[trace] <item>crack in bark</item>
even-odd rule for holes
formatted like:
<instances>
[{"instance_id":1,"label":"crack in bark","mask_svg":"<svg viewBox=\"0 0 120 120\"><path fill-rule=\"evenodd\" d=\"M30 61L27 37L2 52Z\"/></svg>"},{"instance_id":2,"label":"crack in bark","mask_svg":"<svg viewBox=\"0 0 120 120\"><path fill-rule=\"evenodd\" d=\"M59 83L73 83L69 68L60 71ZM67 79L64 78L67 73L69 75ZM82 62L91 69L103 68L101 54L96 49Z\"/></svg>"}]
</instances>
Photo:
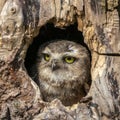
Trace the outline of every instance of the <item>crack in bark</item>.
<instances>
[{"instance_id":1,"label":"crack in bark","mask_svg":"<svg viewBox=\"0 0 120 120\"><path fill-rule=\"evenodd\" d=\"M107 56L118 57L120 56L120 53L100 53L97 51L93 51L99 55Z\"/></svg>"},{"instance_id":2,"label":"crack in bark","mask_svg":"<svg viewBox=\"0 0 120 120\"><path fill-rule=\"evenodd\" d=\"M10 110L8 106L6 116L7 116L7 120L11 120Z\"/></svg>"}]
</instances>

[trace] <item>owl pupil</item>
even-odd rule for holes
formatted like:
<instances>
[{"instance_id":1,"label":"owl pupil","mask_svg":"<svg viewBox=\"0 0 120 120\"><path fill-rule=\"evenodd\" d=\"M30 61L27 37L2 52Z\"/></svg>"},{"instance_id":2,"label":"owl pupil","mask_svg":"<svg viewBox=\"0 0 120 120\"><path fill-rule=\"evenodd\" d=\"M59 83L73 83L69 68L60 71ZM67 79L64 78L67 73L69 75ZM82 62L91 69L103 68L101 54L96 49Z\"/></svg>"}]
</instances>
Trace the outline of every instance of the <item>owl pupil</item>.
<instances>
[{"instance_id":1,"label":"owl pupil","mask_svg":"<svg viewBox=\"0 0 120 120\"><path fill-rule=\"evenodd\" d=\"M72 60L72 58L70 57L66 58L69 60Z\"/></svg>"}]
</instances>

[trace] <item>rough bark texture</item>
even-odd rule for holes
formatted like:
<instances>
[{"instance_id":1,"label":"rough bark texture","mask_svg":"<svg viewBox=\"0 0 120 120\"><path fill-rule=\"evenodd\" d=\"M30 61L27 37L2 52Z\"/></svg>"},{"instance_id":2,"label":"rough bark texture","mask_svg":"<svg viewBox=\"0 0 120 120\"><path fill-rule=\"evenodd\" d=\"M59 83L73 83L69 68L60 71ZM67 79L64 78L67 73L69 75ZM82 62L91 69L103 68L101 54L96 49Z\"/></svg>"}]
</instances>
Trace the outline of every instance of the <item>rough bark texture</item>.
<instances>
[{"instance_id":1,"label":"rough bark texture","mask_svg":"<svg viewBox=\"0 0 120 120\"><path fill-rule=\"evenodd\" d=\"M0 0L0 119L4 120L60 120L120 120L120 72L120 44L119 40L120 36L120 0L54 0ZM49 22L60 28L73 24L77 21L78 25L78 29L83 33L85 41L89 48L91 52L92 57L91 68L92 84L90 90L88 94L81 103L68 107L63 106L60 101L56 99L50 103L43 102L40 96L40 92L38 86L34 82L27 74L24 65L24 61L27 49L32 42L33 38L39 33L39 30L43 24L44 25Z\"/></svg>"}]
</instances>

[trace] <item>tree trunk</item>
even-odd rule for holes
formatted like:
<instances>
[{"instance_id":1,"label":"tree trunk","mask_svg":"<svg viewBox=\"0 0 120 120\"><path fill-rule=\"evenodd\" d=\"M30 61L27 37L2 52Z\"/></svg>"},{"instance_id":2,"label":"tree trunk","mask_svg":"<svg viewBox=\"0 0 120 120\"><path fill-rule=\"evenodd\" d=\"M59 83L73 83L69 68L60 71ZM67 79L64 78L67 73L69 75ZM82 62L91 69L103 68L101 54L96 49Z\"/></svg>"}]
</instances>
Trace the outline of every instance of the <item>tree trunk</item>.
<instances>
[{"instance_id":1,"label":"tree trunk","mask_svg":"<svg viewBox=\"0 0 120 120\"><path fill-rule=\"evenodd\" d=\"M120 36L120 0L24 0L0 0L0 32L1 30L0 39L0 119L3 120L120 120L120 71L120 44L119 40ZM75 23L77 20L78 26L78 30L82 32L85 42L90 50L92 59L91 62L91 74L92 82L91 87L87 96L79 103L69 107L65 107L60 101L56 99L49 103L42 101L39 88L35 82L29 77L24 66L24 62L27 50L29 46L32 42L34 37L36 37L39 33L40 28L44 25L48 23L52 23L61 29L65 27Z\"/></svg>"}]
</instances>

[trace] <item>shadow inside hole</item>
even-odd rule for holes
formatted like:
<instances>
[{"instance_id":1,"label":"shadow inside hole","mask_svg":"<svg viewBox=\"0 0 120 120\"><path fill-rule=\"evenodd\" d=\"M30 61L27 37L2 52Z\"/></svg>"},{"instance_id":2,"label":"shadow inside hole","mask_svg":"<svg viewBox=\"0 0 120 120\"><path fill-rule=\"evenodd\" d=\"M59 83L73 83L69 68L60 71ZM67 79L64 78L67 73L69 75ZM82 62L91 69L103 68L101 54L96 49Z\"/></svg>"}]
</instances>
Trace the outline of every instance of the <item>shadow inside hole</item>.
<instances>
[{"instance_id":1,"label":"shadow inside hole","mask_svg":"<svg viewBox=\"0 0 120 120\"><path fill-rule=\"evenodd\" d=\"M70 26L63 29L57 28L55 28L53 24L47 23L49 24L47 24L40 29L39 34L38 36L34 38L33 42L30 46L27 52L26 58L25 61L25 66L27 70L29 76L39 85L39 83L36 64L37 53L40 45L44 44L44 43L49 41L51 40L60 39L64 39L76 42L86 47L88 50L90 52L87 46L84 42L84 38L82 34L82 32L78 31L77 28L77 23L74 23L76 24ZM91 59L91 55L90 53L90 57ZM91 85L91 80L90 83Z\"/></svg>"}]
</instances>

